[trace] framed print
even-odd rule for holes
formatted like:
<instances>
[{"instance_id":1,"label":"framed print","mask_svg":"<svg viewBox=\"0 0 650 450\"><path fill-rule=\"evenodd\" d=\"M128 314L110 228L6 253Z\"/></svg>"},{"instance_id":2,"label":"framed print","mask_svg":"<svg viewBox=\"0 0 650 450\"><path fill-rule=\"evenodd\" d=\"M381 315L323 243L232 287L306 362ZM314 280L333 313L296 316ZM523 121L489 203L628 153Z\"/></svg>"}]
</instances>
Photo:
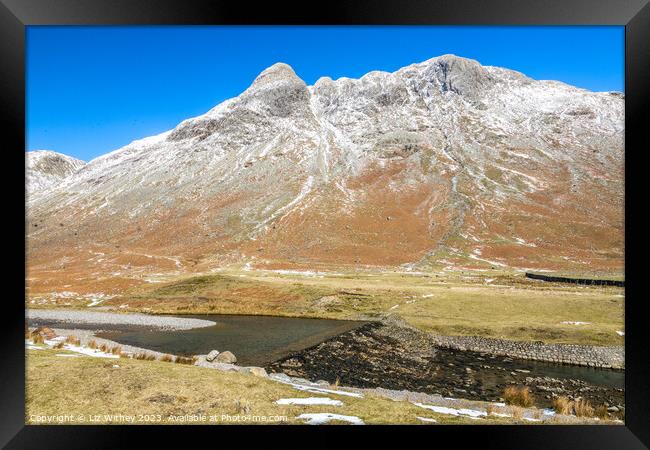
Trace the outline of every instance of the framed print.
<instances>
[{"instance_id":1,"label":"framed print","mask_svg":"<svg viewBox=\"0 0 650 450\"><path fill-rule=\"evenodd\" d=\"M125 446L134 436L186 443L185 433L238 436L248 426L269 441L288 431L308 444L323 432L368 438L406 433L425 439L474 439L493 448L646 448L648 354L640 288L639 189L643 180L641 132L647 118L648 8L646 1L594 2L378 2L332 3L317 14L268 4L256 8L225 2L2 1L3 122L6 140L8 217L25 239L8 239L6 284L13 288L5 300L2 444L9 448ZM15 188L24 175L24 196Z\"/></svg>"}]
</instances>

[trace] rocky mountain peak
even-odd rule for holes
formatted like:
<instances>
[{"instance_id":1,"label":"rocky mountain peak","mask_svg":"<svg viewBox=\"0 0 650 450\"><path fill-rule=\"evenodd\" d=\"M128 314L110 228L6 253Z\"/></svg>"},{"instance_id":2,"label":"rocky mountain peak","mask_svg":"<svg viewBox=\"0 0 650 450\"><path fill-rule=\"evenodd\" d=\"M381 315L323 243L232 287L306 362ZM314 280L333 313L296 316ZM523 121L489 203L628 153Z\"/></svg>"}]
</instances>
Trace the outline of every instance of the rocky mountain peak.
<instances>
[{"instance_id":1,"label":"rocky mountain peak","mask_svg":"<svg viewBox=\"0 0 650 450\"><path fill-rule=\"evenodd\" d=\"M306 114L308 109L309 93L306 83L298 77L290 66L284 63L276 63L262 72L241 96L242 104L246 109L262 113L271 117L285 117Z\"/></svg>"},{"instance_id":2,"label":"rocky mountain peak","mask_svg":"<svg viewBox=\"0 0 650 450\"><path fill-rule=\"evenodd\" d=\"M249 89L254 89L274 87L281 84L297 84L305 86L305 82L297 76L295 72L291 66L281 62L277 62L260 73L253 82Z\"/></svg>"},{"instance_id":3,"label":"rocky mountain peak","mask_svg":"<svg viewBox=\"0 0 650 450\"><path fill-rule=\"evenodd\" d=\"M449 91L465 96L470 100L477 100L481 92L491 87L495 80L488 70L477 61L449 54L444 55L428 60L425 64L428 66L427 73L431 78L437 80L443 93Z\"/></svg>"}]
</instances>

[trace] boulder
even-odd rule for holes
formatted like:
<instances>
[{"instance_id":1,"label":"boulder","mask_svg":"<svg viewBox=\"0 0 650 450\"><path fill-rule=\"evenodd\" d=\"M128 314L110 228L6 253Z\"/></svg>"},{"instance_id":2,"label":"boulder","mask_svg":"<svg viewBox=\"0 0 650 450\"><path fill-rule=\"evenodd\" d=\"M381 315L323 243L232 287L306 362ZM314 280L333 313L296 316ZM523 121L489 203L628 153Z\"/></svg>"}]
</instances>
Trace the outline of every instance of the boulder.
<instances>
[{"instance_id":1,"label":"boulder","mask_svg":"<svg viewBox=\"0 0 650 450\"><path fill-rule=\"evenodd\" d=\"M253 375L259 377L266 378L269 376L264 368L260 367L250 366L252 367L247 367L243 368L243 372L249 373Z\"/></svg>"},{"instance_id":2,"label":"boulder","mask_svg":"<svg viewBox=\"0 0 650 450\"><path fill-rule=\"evenodd\" d=\"M219 353L215 360L217 362L222 363L233 364L237 362L237 359L234 354L229 351L224 351L226 352Z\"/></svg>"},{"instance_id":3,"label":"boulder","mask_svg":"<svg viewBox=\"0 0 650 450\"><path fill-rule=\"evenodd\" d=\"M205 359L209 362L211 362L215 360L220 353L218 350L213 350L209 352Z\"/></svg>"},{"instance_id":4,"label":"boulder","mask_svg":"<svg viewBox=\"0 0 650 450\"><path fill-rule=\"evenodd\" d=\"M194 365L200 367L215 369L223 371L239 371L240 368L234 364L222 363L215 361L209 363L206 359L206 355L197 355Z\"/></svg>"}]
</instances>

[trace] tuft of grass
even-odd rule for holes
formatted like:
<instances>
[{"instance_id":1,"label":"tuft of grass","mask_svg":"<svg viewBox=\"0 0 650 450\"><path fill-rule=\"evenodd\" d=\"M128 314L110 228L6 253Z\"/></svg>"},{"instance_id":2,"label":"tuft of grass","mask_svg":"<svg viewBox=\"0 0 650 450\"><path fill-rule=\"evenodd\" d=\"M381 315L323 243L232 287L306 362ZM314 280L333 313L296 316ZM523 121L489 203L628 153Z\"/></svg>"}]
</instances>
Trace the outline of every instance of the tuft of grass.
<instances>
[{"instance_id":1,"label":"tuft of grass","mask_svg":"<svg viewBox=\"0 0 650 450\"><path fill-rule=\"evenodd\" d=\"M97 344L95 340L92 340L88 342L87 346L91 349L95 349L97 348Z\"/></svg>"},{"instance_id":2,"label":"tuft of grass","mask_svg":"<svg viewBox=\"0 0 650 450\"><path fill-rule=\"evenodd\" d=\"M524 409L518 406L511 406L511 409L512 417L517 420L521 420L523 417L524 413Z\"/></svg>"},{"instance_id":3,"label":"tuft of grass","mask_svg":"<svg viewBox=\"0 0 650 450\"><path fill-rule=\"evenodd\" d=\"M177 356L174 362L180 364L194 365L194 357L189 357Z\"/></svg>"},{"instance_id":4,"label":"tuft of grass","mask_svg":"<svg viewBox=\"0 0 650 450\"><path fill-rule=\"evenodd\" d=\"M72 345L76 346L80 346L81 344L81 343L80 339L73 335L71 335L66 338L65 342Z\"/></svg>"},{"instance_id":5,"label":"tuft of grass","mask_svg":"<svg viewBox=\"0 0 650 450\"><path fill-rule=\"evenodd\" d=\"M120 355L122 351L122 350L121 346L114 346L110 349L110 353L111 353L114 355Z\"/></svg>"},{"instance_id":6,"label":"tuft of grass","mask_svg":"<svg viewBox=\"0 0 650 450\"><path fill-rule=\"evenodd\" d=\"M99 350L106 353L109 350L108 345L107 345L103 343L99 346Z\"/></svg>"},{"instance_id":7,"label":"tuft of grass","mask_svg":"<svg viewBox=\"0 0 650 450\"><path fill-rule=\"evenodd\" d=\"M594 416L599 418L602 419L607 419L609 418L609 414L605 405L598 405L594 410Z\"/></svg>"},{"instance_id":8,"label":"tuft of grass","mask_svg":"<svg viewBox=\"0 0 650 450\"><path fill-rule=\"evenodd\" d=\"M593 417L595 412L595 411L590 402L584 399L580 398L574 402L574 408L576 416L581 417Z\"/></svg>"},{"instance_id":9,"label":"tuft of grass","mask_svg":"<svg viewBox=\"0 0 650 450\"><path fill-rule=\"evenodd\" d=\"M53 347L53 349L62 349L64 347L65 343L63 342L57 342Z\"/></svg>"},{"instance_id":10,"label":"tuft of grass","mask_svg":"<svg viewBox=\"0 0 650 450\"><path fill-rule=\"evenodd\" d=\"M34 333L32 336L32 342L35 344L44 344L44 339L42 335L38 333Z\"/></svg>"},{"instance_id":11,"label":"tuft of grass","mask_svg":"<svg viewBox=\"0 0 650 450\"><path fill-rule=\"evenodd\" d=\"M569 400L566 396L559 396L561 397L554 398L552 402L553 408L557 414L568 415L572 414L573 408L573 402Z\"/></svg>"},{"instance_id":12,"label":"tuft of grass","mask_svg":"<svg viewBox=\"0 0 650 450\"><path fill-rule=\"evenodd\" d=\"M174 359L171 355L167 354L164 355L160 357L160 361L165 362L173 362L174 360Z\"/></svg>"},{"instance_id":13,"label":"tuft of grass","mask_svg":"<svg viewBox=\"0 0 650 450\"><path fill-rule=\"evenodd\" d=\"M251 412L251 408L250 403L244 400L236 400L235 403L235 410L238 414L242 414L246 415L250 413Z\"/></svg>"},{"instance_id":14,"label":"tuft of grass","mask_svg":"<svg viewBox=\"0 0 650 450\"><path fill-rule=\"evenodd\" d=\"M508 386L504 391L503 397L506 403L510 405L525 407L529 407L533 406L534 402L534 396L530 392L529 387Z\"/></svg>"}]
</instances>

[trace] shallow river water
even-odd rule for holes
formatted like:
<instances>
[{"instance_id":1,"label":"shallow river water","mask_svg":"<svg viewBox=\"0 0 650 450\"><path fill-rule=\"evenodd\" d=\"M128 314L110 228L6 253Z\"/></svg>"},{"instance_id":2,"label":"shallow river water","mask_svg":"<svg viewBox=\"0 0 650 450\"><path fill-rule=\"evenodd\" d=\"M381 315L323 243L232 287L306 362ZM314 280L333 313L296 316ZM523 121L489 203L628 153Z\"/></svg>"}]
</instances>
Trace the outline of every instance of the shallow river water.
<instances>
[{"instance_id":1,"label":"shallow river water","mask_svg":"<svg viewBox=\"0 0 650 450\"><path fill-rule=\"evenodd\" d=\"M271 370L283 371L313 379L333 381L338 377L343 384L361 387L381 386L388 388L438 392L480 398L497 398L507 382L523 382L530 377L547 377L562 381L564 387L573 380L580 380L573 390L584 390L584 383L596 388L598 397L609 398L613 394L621 399L624 386L624 371L608 370L490 356L469 352L439 349L433 357L416 364L409 359L400 360L400 350L391 342L385 342L368 331L373 339L360 341L358 336L371 326L368 322L262 316L216 315L203 315L194 317L215 321L215 326L181 331L163 331L123 325L62 324L54 322L33 321L31 325L46 325L68 328L101 329L97 336L124 344L177 355L207 354L214 349L221 351L229 350L235 354L240 365L264 366ZM288 365L298 357L299 367ZM330 343L324 346L313 347L325 341ZM293 358L288 363L282 363L285 358Z\"/></svg>"}]
</instances>

